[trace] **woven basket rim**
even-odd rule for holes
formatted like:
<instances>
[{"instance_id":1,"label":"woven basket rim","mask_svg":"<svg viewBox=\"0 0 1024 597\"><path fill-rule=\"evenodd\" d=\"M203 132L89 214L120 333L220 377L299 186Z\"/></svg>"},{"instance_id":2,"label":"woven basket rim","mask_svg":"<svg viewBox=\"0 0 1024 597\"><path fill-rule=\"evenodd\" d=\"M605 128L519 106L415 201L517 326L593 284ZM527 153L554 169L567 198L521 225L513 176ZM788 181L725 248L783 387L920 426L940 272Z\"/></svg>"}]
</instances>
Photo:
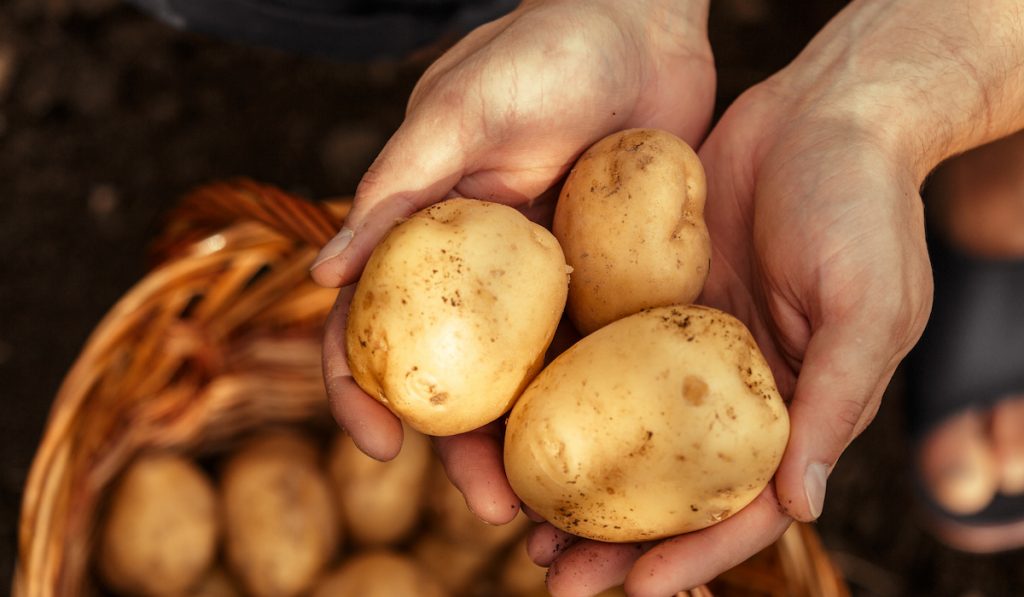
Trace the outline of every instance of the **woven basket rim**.
<instances>
[{"instance_id":1,"label":"woven basket rim","mask_svg":"<svg viewBox=\"0 0 1024 597\"><path fill-rule=\"evenodd\" d=\"M318 288L308 279L308 270L319 248L335 234L351 203L345 200L313 203L246 179L204 185L185 197L169 219L165 231L153 241L152 269L120 298L96 326L58 390L26 483L19 526L19 551L12 589L15 597L73 597L81 592L96 511L106 487L133 454L147 447L188 448L211 434L201 426L232 417L239 421L300 421L326 409L325 401L314 404L323 387L307 388L304 399L289 407L259 408L211 383L217 376L233 374L230 348L264 335L277 338L293 329L319 337L319 329L336 292ZM848 593L811 526L795 524L777 545L784 571L797 586L792 593L842 597ZM107 436L92 430L98 425L110 428Z\"/></svg>"}]
</instances>

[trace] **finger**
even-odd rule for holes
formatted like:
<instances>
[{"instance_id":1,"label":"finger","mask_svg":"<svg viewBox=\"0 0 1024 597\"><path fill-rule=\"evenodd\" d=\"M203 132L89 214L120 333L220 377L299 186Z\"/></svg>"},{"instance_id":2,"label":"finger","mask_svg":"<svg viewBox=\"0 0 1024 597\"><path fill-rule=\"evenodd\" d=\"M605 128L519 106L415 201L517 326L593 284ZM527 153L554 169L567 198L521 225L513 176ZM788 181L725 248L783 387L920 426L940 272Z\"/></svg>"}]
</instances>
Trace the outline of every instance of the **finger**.
<instances>
[{"instance_id":1,"label":"finger","mask_svg":"<svg viewBox=\"0 0 1024 597\"><path fill-rule=\"evenodd\" d=\"M322 248L311 269L313 279L320 285L335 287L350 283L357 278L373 249L395 223L424 207L441 199L462 177L465 161L465 140L459 138L460 124L455 118L459 111L456 106L445 111L451 116L438 116L438 105L411 112L383 149L361 180L357 188L352 208L340 232Z\"/></svg>"},{"instance_id":2,"label":"finger","mask_svg":"<svg viewBox=\"0 0 1024 597\"><path fill-rule=\"evenodd\" d=\"M608 589L622 584L631 568L649 545L641 544L619 544L598 542L584 539L577 542L566 549L550 565L547 578L547 588L554 597L590 597Z\"/></svg>"},{"instance_id":3,"label":"finger","mask_svg":"<svg viewBox=\"0 0 1024 597\"><path fill-rule=\"evenodd\" d=\"M385 406L364 392L353 379L348 364L345 342L345 332L348 310L354 290L353 285L342 289L326 321L322 357L322 365L330 410L338 424L349 433L357 447L372 458L384 461L394 458L401 448L403 433L401 423Z\"/></svg>"},{"instance_id":4,"label":"finger","mask_svg":"<svg viewBox=\"0 0 1024 597\"><path fill-rule=\"evenodd\" d=\"M634 597L660 597L696 587L711 580L723 572L738 565L775 541L785 532L792 520L780 511L773 488L769 485L756 500L730 518L705 529L673 538L656 545L636 561L625 580L626 593Z\"/></svg>"},{"instance_id":5,"label":"finger","mask_svg":"<svg viewBox=\"0 0 1024 597\"><path fill-rule=\"evenodd\" d=\"M546 521L543 517L525 504L524 502L520 507L523 512L527 517L527 518L533 522L540 523Z\"/></svg>"},{"instance_id":6,"label":"finger","mask_svg":"<svg viewBox=\"0 0 1024 597\"><path fill-rule=\"evenodd\" d=\"M468 164L469 171L455 186L452 195L483 200L515 207L530 220L549 228L553 217L559 189L556 184L573 164L574 151L580 151L586 147L566 147L558 154L566 156L564 160L542 165L523 160L524 156L509 148L512 142L507 142L503 147L494 147L487 143L487 150L480 160Z\"/></svg>"},{"instance_id":7,"label":"finger","mask_svg":"<svg viewBox=\"0 0 1024 597\"><path fill-rule=\"evenodd\" d=\"M878 408L882 394L904 351L894 347L895 343L888 334L872 331L887 329L884 321L865 316L827 323L814 332L808 344L789 409L791 430L789 442L776 475L776 487L782 506L789 515L799 520L810 521L819 517L823 507L828 476L841 453L872 419Z\"/></svg>"},{"instance_id":8,"label":"finger","mask_svg":"<svg viewBox=\"0 0 1024 597\"><path fill-rule=\"evenodd\" d=\"M502 457L502 443L496 423L477 430L452 436L434 438L435 448L450 480L463 495L469 508L477 517L490 524L504 524L511 521L519 511L519 500L511 488L505 475Z\"/></svg>"},{"instance_id":9,"label":"finger","mask_svg":"<svg viewBox=\"0 0 1024 597\"><path fill-rule=\"evenodd\" d=\"M548 567L564 551L578 541L578 537L561 530L548 523L536 525L530 532L527 541L527 552L532 561L541 567Z\"/></svg>"}]
</instances>

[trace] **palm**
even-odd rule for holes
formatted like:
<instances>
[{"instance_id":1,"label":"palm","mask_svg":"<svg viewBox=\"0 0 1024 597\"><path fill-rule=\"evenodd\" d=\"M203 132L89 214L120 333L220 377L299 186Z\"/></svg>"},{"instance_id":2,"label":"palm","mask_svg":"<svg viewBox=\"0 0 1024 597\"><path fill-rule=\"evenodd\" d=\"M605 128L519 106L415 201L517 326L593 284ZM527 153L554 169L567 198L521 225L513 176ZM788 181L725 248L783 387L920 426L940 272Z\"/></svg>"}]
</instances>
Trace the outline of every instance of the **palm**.
<instances>
[{"instance_id":1,"label":"palm","mask_svg":"<svg viewBox=\"0 0 1024 597\"><path fill-rule=\"evenodd\" d=\"M712 267L700 302L736 315L749 326L772 368L781 393L787 400L793 396L797 374L810 337L810 315L808 307L820 289L815 284L824 242L835 234L827 209L811 210L804 199L808 194L808 181L794 171L821 172L820 167L797 154L779 158L785 147L777 138L777 124L773 123L772 102L754 92L743 97L726 114L700 153L709 177L709 198L706 213L713 249ZM829 195L829 189L810 185L811 193ZM806 203L789 209L782 204L788 201ZM815 222L793 219L795 213ZM808 156L813 163L821 159L817 156ZM779 221L779 214L785 214L785 221Z\"/></svg>"},{"instance_id":2,"label":"palm","mask_svg":"<svg viewBox=\"0 0 1024 597\"><path fill-rule=\"evenodd\" d=\"M697 25L646 18L633 7L612 2L572 3L526 3L510 15L479 28L456 45L426 72L411 96L406 119L360 183L346 226L350 231L344 251L317 262L312 275L324 285L338 286L352 283L377 243L396 221L452 193L524 207L553 187L577 156L591 144L612 131L635 126L664 128L697 145L709 123L714 96L714 70L706 37ZM343 292L326 326L323 355L325 378L333 412L361 449L377 458L388 459L401 447L401 428L394 416L356 386L347 367L343 341L349 292ZM462 490L474 512L491 523L505 523L519 506L503 475L500 439L491 428L435 442L453 482ZM665 31L652 31L652 22Z\"/></svg>"},{"instance_id":3,"label":"palm","mask_svg":"<svg viewBox=\"0 0 1024 597\"><path fill-rule=\"evenodd\" d=\"M754 112L733 109L728 113L700 152L708 177L709 198L705 213L712 244L712 266L700 302L735 315L748 325L771 366L783 396L790 396L795 378L795 370L784 358L774 333L778 332L791 341L799 334L793 325L777 326L766 306L779 300L773 278L774 270L763 268L756 257L754 242L758 210L756 199L758 166L755 148L760 147L767 124Z\"/></svg>"},{"instance_id":4,"label":"palm","mask_svg":"<svg viewBox=\"0 0 1024 597\"><path fill-rule=\"evenodd\" d=\"M631 569L626 585L639 594L665 594L706 581L775 540L792 520L782 512L803 500L794 499L794 487L802 491L807 452L823 436L839 450L870 421L893 368L918 335L928 308L929 276L919 198L911 181L890 165L875 145L834 128L779 119L781 108L771 95L758 91L741 98L723 118L699 152L708 175L707 219L713 247L711 273L699 301L734 314L749 325L773 370L783 396L791 403L792 436L776 480L751 505L717 526L661 542L644 555L633 547L579 542L556 557L548 580L556 594L575 594L589 582L595 587L619 580ZM552 536L564 545L566 538L546 526L534 541L537 546ZM874 363L880 359L890 364L880 373Z\"/></svg>"},{"instance_id":5,"label":"palm","mask_svg":"<svg viewBox=\"0 0 1024 597\"><path fill-rule=\"evenodd\" d=\"M743 97L721 122L701 152L710 178L707 217L713 245L713 265L702 301L733 313L749 324L769 360L784 396L792 397L797 377L814 333L837 317L853 315L854 310L867 311L859 316L870 320L874 309L883 318L893 302L903 299L916 310L929 303L920 298L929 276L919 198L914 185L865 140L823 127L802 126L796 135L772 125L773 103L756 94L754 99Z\"/></svg>"}]
</instances>

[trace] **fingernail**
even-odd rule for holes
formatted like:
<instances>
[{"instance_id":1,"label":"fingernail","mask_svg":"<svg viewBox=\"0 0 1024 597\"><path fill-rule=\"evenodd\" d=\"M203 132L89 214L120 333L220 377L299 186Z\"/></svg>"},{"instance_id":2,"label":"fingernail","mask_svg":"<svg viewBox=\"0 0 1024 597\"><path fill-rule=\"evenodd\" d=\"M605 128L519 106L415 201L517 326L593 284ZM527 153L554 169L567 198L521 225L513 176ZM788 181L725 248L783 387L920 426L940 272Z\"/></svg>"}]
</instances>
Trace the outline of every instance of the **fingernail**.
<instances>
[{"instance_id":1,"label":"fingernail","mask_svg":"<svg viewBox=\"0 0 1024 597\"><path fill-rule=\"evenodd\" d=\"M816 519L820 516L822 511L825 497L828 472L828 468L825 464L816 462L808 465L804 477L804 484L805 494L812 517Z\"/></svg>"},{"instance_id":2,"label":"fingernail","mask_svg":"<svg viewBox=\"0 0 1024 597\"><path fill-rule=\"evenodd\" d=\"M354 235L353 230L346 228L342 228L337 235L332 238L320 251L313 263L310 269L313 269L322 263L338 255L344 251L350 243Z\"/></svg>"}]
</instances>

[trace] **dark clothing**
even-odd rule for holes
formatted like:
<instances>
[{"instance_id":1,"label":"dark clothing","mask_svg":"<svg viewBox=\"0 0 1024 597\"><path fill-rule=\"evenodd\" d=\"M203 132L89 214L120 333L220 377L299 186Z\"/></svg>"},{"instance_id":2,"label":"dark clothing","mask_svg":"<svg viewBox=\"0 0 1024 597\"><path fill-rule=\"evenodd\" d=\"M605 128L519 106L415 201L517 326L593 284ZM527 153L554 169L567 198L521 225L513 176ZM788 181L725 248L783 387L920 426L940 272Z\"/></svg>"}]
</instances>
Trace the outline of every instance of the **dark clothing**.
<instances>
[{"instance_id":1,"label":"dark clothing","mask_svg":"<svg viewBox=\"0 0 1024 597\"><path fill-rule=\"evenodd\" d=\"M514 0L129 0L176 27L246 42L344 60L360 60L402 57L447 35L460 36L478 25L496 18L509 11L519 3Z\"/></svg>"}]
</instances>

